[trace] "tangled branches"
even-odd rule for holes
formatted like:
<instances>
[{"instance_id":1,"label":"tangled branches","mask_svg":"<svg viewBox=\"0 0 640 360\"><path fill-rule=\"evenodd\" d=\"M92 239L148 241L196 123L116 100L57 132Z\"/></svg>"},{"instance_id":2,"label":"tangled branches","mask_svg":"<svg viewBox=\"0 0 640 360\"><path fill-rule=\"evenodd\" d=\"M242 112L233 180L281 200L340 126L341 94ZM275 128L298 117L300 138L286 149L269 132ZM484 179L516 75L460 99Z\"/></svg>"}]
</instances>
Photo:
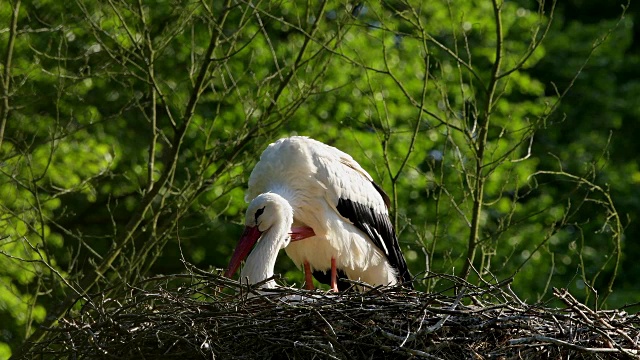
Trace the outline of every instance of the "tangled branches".
<instances>
[{"instance_id":1,"label":"tangled branches","mask_svg":"<svg viewBox=\"0 0 640 360\"><path fill-rule=\"evenodd\" d=\"M336 294L290 288L282 288L260 294L218 275L190 275L159 276L128 287L128 295L120 301L97 296L78 313L67 315L44 341L33 347L30 358L117 359L138 359L235 358L242 359L295 358L348 359L393 358L464 359L503 358L640 358L640 317L620 311L592 311L563 290L555 290L555 297L567 305L564 309L525 304L512 293L507 283L483 287L474 287L457 278L437 275L451 284L450 293L458 292L456 297L439 293L429 294L396 287L371 289L362 293L351 292Z\"/></svg>"}]
</instances>

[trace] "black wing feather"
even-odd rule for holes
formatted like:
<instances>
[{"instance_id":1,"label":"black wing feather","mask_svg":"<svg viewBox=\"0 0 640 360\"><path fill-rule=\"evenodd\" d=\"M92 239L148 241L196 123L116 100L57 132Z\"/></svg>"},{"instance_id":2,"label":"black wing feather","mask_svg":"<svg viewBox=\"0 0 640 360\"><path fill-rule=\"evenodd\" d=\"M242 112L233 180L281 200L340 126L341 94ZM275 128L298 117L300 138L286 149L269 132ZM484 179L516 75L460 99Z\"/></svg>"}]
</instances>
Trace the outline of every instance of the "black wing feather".
<instances>
[{"instance_id":1,"label":"black wing feather","mask_svg":"<svg viewBox=\"0 0 640 360\"><path fill-rule=\"evenodd\" d=\"M384 202L387 209L389 209L390 205L390 198L382 188L374 182L372 181L371 183L379 194L380 194Z\"/></svg>"},{"instance_id":2,"label":"black wing feather","mask_svg":"<svg viewBox=\"0 0 640 360\"><path fill-rule=\"evenodd\" d=\"M337 209L340 215L350 220L355 226L366 234L373 242L387 257L392 267L396 268L402 281L407 287L413 288L412 282L412 277L409 271L404 257L400 249L398 241L393 226L387 213L381 213L360 203L354 202L349 199L341 198L338 201ZM387 203L388 197L376 183L371 182L378 192L384 194L383 198Z\"/></svg>"}]
</instances>

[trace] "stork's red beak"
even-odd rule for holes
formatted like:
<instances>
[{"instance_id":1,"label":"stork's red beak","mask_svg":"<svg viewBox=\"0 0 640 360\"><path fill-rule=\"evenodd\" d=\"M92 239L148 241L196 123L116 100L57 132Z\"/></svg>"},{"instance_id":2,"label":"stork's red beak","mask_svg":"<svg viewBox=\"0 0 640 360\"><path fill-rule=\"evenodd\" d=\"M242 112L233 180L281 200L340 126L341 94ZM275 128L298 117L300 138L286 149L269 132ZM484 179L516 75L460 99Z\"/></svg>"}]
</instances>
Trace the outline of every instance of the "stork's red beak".
<instances>
[{"instance_id":1,"label":"stork's red beak","mask_svg":"<svg viewBox=\"0 0 640 360\"><path fill-rule=\"evenodd\" d=\"M242 262L248 255L253 247L261 236L261 233L257 226L251 227L247 226L244 231L238 243L227 268L225 275L226 277L231 278L237 270Z\"/></svg>"},{"instance_id":2,"label":"stork's red beak","mask_svg":"<svg viewBox=\"0 0 640 360\"><path fill-rule=\"evenodd\" d=\"M303 240L309 237L315 236L315 234L312 228L308 227L292 227L290 233L291 237L291 241Z\"/></svg>"}]
</instances>

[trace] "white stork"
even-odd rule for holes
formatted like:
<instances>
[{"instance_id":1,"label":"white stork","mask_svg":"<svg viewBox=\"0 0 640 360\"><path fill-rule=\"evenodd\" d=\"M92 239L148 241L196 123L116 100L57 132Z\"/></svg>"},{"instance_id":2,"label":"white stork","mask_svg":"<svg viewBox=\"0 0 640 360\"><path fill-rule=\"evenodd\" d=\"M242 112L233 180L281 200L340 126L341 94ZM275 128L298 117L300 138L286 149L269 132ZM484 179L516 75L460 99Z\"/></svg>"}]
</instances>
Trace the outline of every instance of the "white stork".
<instances>
[{"instance_id":1,"label":"white stork","mask_svg":"<svg viewBox=\"0 0 640 360\"><path fill-rule=\"evenodd\" d=\"M311 273L321 281L323 273L330 271L330 283L333 290L338 291L337 276L339 270L350 279L359 280L372 285L393 285L401 281L411 288L411 277L388 215L389 198L380 187L373 182L369 174L349 155L335 148L306 137L296 136L280 139L266 148L251 174L245 199L248 203L264 193L275 193L285 199L293 210L292 240L304 240L291 242L284 250L298 267L304 266L307 288L312 288ZM257 239L259 233L249 233L245 237Z\"/></svg>"}]
</instances>

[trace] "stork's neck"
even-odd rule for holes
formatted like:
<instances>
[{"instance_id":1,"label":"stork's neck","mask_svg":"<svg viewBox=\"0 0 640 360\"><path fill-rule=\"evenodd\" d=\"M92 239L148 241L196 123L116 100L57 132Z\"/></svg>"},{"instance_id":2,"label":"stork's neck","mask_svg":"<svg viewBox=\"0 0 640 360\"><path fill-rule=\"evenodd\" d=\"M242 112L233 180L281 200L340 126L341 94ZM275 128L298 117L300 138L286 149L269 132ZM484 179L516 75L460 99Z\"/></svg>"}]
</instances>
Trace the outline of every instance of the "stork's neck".
<instances>
[{"instance_id":1,"label":"stork's neck","mask_svg":"<svg viewBox=\"0 0 640 360\"><path fill-rule=\"evenodd\" d=\"M269 186L269 191L277 194L281 196L290 204L295 204L298 200L299 192L293 189L285 184L278 183L274 183Z\"/></svg>"},{"instance_id":2,"label":"stork's neck","mask_svg":"<svg viewBox=\"0 0 640 360\"><path fill-rule=\"evenodd\" d=\"M272 183L269 188L269 192L275 193L284 198L293 209L294 215L294 219L293 226L304 227L310 227L314 224L323 222L321 219L311 218L308 216L315 216L315 212L304 211L310 202L309 197L313 195L320 196L317 194L311 194L305 190L293 188L289 185L283 184L278 182L276 183Z\"/></svg>"},{"instance_id":3,"label":"stork's neck","mask_svg":"<svg viewBox=\"0 0 640 360\"><path fill-rule=\"evenodd\" d=\"M276 259L280 250L285 247L286 241L289 236L289 229L291 225L290 221L280 221L265 232L248 257L241 272L241 280L246 282L247 277L250 284L258 283L273 276ZM273 288L276 286L275 282L272 280L262 286L266 288Z\"/></svg>"}]
</instances>

